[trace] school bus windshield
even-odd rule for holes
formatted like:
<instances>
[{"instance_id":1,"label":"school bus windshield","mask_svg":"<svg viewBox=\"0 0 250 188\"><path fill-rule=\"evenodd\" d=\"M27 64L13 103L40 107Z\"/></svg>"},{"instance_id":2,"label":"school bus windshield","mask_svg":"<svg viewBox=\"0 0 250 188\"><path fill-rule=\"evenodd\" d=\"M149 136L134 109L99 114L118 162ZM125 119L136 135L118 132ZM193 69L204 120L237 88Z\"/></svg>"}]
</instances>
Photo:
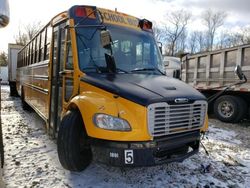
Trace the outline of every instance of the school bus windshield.
<instances>
[{"instance_id":1,"label":"school bus windshield","mask_svg":"<svg viewBox=\"0 0 250 188\"><path fill-rule=\"evenodd\" d=\"M130 29L124 27L114 26L113 25L106 28L111 32L112 42L111 49L106 49L102 47L100 37L100 29L91 27L92 28L77 28L76 32L77 36L78 53L79 61L79 65L80 69L84 72L91 72L96 71L101 68L103 71L105 67L106 69L105 53L113 55L118 72L123 69L123 72L136 72L141 70L145 70L141 72L146 74L149 70L161 74L163 71L163 66L160 52L156 43L151 33L143 31Z\"/></svg>"}]
</instances>

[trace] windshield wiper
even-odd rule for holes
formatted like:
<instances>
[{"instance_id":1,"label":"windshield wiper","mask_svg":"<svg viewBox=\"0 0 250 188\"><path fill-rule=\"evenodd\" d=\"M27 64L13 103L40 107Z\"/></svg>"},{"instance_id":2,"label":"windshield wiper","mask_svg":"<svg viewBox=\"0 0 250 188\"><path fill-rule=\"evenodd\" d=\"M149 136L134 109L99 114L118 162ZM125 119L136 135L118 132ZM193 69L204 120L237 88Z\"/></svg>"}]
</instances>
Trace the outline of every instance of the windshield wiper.
<instances>
[{"instance_id":1,"label":"windshield wiper","mask_svg":"<svg viewBox=\"0 0 250 188\"><path fill-rule=\"evenodd\" d=\"M151 67L153 68L137 68L130 71L130 72L134 72L147 71L157 71L163 75L163 73L157 68Z\"/></svg>"},{"instance_id":2,"label":"windshield wiper","mask_svg":"<svg viewBox=\"0 0 250 188\"><path fill-rule=\"evenodd\" d=\"M129 73L128 71L121 69L116 67L116 72Z\"/></svg>"}]
</instances>

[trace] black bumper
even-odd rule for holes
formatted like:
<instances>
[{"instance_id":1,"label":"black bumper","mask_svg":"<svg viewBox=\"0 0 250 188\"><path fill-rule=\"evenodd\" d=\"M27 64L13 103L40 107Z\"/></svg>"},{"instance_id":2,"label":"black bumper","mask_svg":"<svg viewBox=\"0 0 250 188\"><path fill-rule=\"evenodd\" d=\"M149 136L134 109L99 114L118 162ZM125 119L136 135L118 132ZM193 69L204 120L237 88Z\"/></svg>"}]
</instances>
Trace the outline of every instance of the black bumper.
<instances>
[{"instance_id":1,"label":"black bumper","mask_svg":"<svg viewBox=\"0 0 250 188\"><path fill-rule=\"evenodd\" d=\"M180 162L192 155L198 152L199 148L200 139L200 135L199 131L194 131L196 132L191 132L159 138L153 141L145 142L120 142L108 141L104 140L92 139L92 149L93 155L95 160L111 165L116 166L149 166L173 162Z\"/></svg>"}]
</instances>

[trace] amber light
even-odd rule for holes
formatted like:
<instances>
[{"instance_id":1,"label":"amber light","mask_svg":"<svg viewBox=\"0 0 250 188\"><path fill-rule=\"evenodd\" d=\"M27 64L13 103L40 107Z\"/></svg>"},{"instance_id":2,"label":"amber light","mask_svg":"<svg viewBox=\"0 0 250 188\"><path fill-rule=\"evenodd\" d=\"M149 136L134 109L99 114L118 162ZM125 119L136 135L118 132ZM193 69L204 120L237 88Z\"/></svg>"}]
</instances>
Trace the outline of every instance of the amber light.
<instances>
[{"instance_id":1,"label":"amber light","mask_svg":"<svg viewBox=\"0 0 250 188\"><path fill-rule=\"evenodd\" d=\"M139 26L142 28L140 29L147 30L151 31L152 29L152 22L149 21L145 19L143 19L139 21Z\"/></svg>"},{"instance_id":2,"label":"amber light","mask_svg":"<svg viewBox=\"0 0 250 188\"><path fill-rule=\"evenodd\" d=\"M152 23L148 22L144 22L143 27L143 29L149 30L147 29L152 29Z\"/></svg>"}]
</instances>

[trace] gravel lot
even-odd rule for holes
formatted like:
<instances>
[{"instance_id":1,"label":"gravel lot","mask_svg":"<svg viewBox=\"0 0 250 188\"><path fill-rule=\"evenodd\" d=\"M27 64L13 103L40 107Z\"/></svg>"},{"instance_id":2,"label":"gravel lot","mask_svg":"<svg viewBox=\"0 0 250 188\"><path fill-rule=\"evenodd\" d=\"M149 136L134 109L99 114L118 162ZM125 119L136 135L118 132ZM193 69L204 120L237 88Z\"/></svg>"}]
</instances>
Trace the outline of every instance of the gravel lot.
<instances>
[{"instance_id":1,"label":"gravel lot","mask_svg":"<svg viewBox=\"0 0 250 188\"><path fill-rule=\"evenodd\" d=\"M173 163L153 167L131 168L120 168L112 167L93 161L89 167L84 171L80 173L73 173L63 169L58 160L55 141L50 139L45 133L44 122L33 112L27 112L22 110L19 98L9 97L9 87L3 86L1 91L2 95L2 118L4 138L5 154L5 165L3 171L6 187L50 187L56 187L60 188L67 187L118 187L122 188L129 187L196 187L200 188L227 187L235 188L240 187L250 187L250 122L244 122L240 124L226 124L214 119L210 119L210 123L209 132L202 142L208 151L209 157L201 146L199 154L193 156L180 163Z\"/></svg>"}]
</instances>

